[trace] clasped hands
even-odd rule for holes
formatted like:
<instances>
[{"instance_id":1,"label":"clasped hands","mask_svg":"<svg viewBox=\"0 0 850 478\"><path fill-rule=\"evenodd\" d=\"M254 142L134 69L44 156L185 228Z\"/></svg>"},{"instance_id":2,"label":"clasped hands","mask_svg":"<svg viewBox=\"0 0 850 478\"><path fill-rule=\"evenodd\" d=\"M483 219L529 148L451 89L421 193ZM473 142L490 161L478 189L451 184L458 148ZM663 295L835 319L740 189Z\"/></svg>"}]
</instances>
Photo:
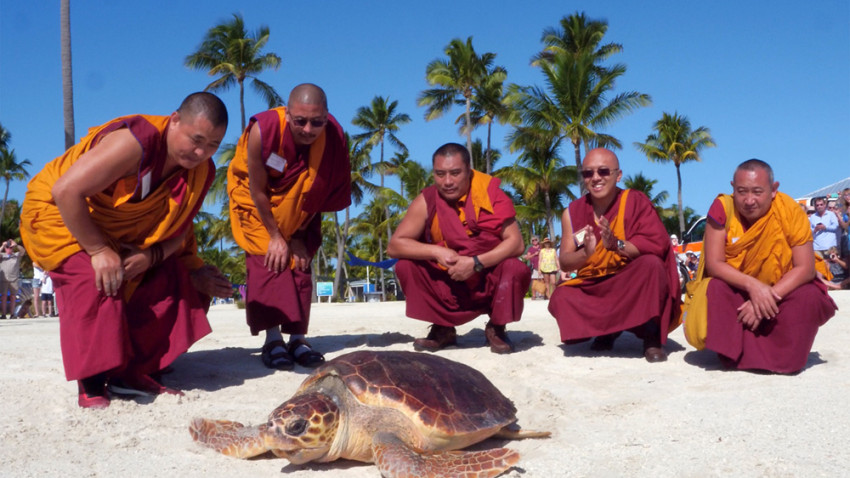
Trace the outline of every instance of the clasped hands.
<instances>
[{"instance_id":1,"label":"clasped hands","mask_svg":"<svg viewBox=\"0 0 850 478\"><path fill-rule=\"evenodd\" d=\"M268 249L264 259L264 265L269 271L277 273L289 267L291 257L295 261L295 268L305 272L309 266L311 261L306 246L302 240L294 237L288 242L280 235L270 238Z\"/></svg>"},{"instance_id":2,"label":"clasped hands","mask_svg":"<svg viewBox=\"0 0 850 478\"><path fill-rule=\"evenodd\" d=\"M755 331L759 326L762 320L767 319L774 319L779 310L778 304L782 298L772 287L755 279L747 286L747 292L750 298L737 309L738 313L737 320L751 331Z\"/></svg>"},{"instance_id":3,"label":"clasped hands","mask_svg":"<svg viewBox=\"0 0 850 478\"><path fill-rule=\"evenodd\" d=\"M474 259L469 256L462 256L452 249L438 246L438 250L435 255L434 260L446 269L451 279L458 281L465 281L475 273L474 266Z\"/></svg>"}]
</instances>

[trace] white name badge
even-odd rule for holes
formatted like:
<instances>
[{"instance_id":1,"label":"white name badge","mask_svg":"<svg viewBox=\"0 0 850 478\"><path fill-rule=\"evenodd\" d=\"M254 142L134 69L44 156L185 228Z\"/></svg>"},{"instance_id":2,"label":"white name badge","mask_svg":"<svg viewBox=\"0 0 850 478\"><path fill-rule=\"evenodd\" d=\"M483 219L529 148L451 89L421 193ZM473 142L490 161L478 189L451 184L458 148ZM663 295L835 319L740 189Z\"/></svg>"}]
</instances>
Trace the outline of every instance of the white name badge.
<instances>
[{"instance_id":1,"label":"white name badge","mask_svg":"<svg viewBox=\"0 0 850 478\"><path fill-rule=\"evenodd\" d=\"M150 191L151 181L151 173L150 171L144 175L143 174L141 188L142 186L141 197L143 199L148 195Z\"/></svg>"},{"instance_id":2,"label":"white name badge","mask_svg":"<svg viewBox=\"0 0 850 478\"><path fill-rule=\"evenodd\" d=\"M275 170L282 173L286 166L286 159L280 156L273 152L272 152L266 161L266 165Z\"/></svg>"}]
</instances>

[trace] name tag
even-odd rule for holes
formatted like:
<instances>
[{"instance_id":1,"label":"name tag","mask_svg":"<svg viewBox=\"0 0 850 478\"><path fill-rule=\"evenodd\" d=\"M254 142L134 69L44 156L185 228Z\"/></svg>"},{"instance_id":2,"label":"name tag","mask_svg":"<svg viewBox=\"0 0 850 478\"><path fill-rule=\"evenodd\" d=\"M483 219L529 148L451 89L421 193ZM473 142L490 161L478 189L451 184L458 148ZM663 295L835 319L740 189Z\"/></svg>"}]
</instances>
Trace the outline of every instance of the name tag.
<instances>
[{"instance_id":1,"label":"name tag","mask_svg":"<svg viewBox=\"0 0 850 478\"><path fill-rule=\"evenodd\" d=\"M148 195L150 191L151 181L151 176L152 172L150 171L144 175L143 174L141 188L142 186L141 197L143 199Z\"/></svg>"},{"instance_id":2,"label":"name tag","mask_svg":"<svg viewBox=\"0 0 850 478\"><path fill-rule=\"evenodd\" d=\"M280 156L273 152L272 152L266 161L266 165L271 168L279 172L283 172L286 166L287 162L284 158Z\"/></svg>"}]
</instances>

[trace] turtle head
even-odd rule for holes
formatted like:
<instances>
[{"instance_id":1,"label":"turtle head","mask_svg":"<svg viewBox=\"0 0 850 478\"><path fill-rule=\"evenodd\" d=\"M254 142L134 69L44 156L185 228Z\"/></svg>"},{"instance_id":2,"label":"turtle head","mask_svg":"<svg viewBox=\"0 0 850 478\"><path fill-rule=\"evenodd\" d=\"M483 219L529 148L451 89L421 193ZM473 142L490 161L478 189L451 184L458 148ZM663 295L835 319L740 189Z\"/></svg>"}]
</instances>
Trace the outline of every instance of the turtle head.
<instances>
[{"instance_id":1,"label":"turtle head","mask_svg":"<svg viewBox=\"0 0 850 478\"><path fill-rule=\"evenodd\" d=\"M340 420L339 406L328 396L321 393L314 392L296 396L285 402L272 412L264 429L265 445L276 455L287 459L294 464L300 464L316 460L325 456L331 448Z\"/></svg>"}]
</instances>

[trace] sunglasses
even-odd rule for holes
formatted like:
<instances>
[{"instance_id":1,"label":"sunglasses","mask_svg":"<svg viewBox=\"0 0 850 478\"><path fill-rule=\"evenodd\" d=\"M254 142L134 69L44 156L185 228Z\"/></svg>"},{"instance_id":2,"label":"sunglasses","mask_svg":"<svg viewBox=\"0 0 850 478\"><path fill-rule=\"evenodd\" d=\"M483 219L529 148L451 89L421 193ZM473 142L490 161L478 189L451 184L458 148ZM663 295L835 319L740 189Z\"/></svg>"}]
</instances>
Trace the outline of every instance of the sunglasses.
<instances>
[{"instance_id":1,"label":"sunglasses","mask_svg":"<svg viewBox=\"0 0 850 478\"><path fill-rule=\"evenodd\" d=\"M290 118L294 124L299 127L305 127L309 121L311 126L315 128L319 128L325 125L328 119L313 118L309 119L301 117Z\"/></svg>"},{"instance_id":2,"label":"sunglasses","mask_svg":"<svg viewBox=\"0 0 850 478\"><path fill-rule=\"evenodd\" d=\"M611 175L613 171L619 170L617 168L601 167L595 170L590 169L581 171L581 176L585 179L589 179L593 177L595 173L602 177L607 177Z\"/></svg>"}]
</instances>

